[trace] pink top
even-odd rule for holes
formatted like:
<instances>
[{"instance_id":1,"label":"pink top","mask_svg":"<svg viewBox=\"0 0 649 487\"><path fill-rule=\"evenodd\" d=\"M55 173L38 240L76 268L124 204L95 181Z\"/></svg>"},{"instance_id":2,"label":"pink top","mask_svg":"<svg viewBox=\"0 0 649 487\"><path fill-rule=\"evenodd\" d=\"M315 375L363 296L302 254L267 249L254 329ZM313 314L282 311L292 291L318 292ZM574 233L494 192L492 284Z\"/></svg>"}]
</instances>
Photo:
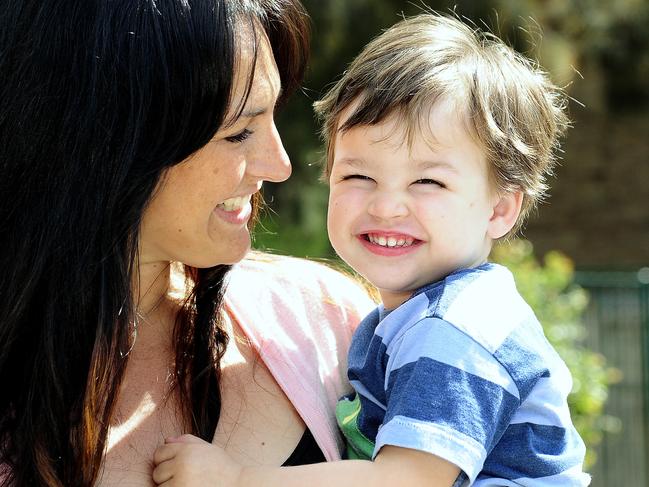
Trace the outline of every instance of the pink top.
<instances>
[{"instance_id":1,"label":"pink top","mask_svg":"<svg viewBox=\"0 0 649 487\"><path fill-rule=\"evenodd\" d=\"M302 259L254 253L233 268L229 276L225 306L248 337L272 375L294 406L310 430L328 461L339 460L343 444L335 419L335 406L339 397L351 391L346 375L347 367L347 353L353 331L360 320L376 306L359 283L322 264Z\"/></svg>"},{"instance_id":2,"label":"pink top","mask_svg":"<svg viewBox=\"0 0 649 487\"><path fill-rule=\"evenodd\" d=\"M357 282L321 264L307 260L266 254L252 253L230 272L225 306L255 347L264 363L303 419L328 461L340 459L343 444L334 415L337 398L351 390L346 377L347 353L353 331L361 319L374 308L375 304ZM0 463L0 483L4 480L6 467Z\"/></svg>"}]
</instances>

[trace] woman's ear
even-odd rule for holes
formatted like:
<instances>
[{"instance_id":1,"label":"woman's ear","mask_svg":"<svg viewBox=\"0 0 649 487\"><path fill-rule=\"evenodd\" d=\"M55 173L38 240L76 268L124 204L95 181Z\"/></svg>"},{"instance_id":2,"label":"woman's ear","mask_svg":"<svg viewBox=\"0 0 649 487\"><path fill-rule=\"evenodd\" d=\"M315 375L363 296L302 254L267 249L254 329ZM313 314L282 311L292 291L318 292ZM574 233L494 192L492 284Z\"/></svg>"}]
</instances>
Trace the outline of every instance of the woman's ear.
<instances>
[{"instance_id":1,"label":"woman's ear","mask_svg":"<svg viewBox=\"0 0 649 487\"><path fill-rule=\"evenodd\" d=\"M488 224L487 235L494 240L500 238L508 233L516 223L521 210L523 195L522 191L510 191L496 196L493 208L493 212Z\"/></svg>"}]
</instances>

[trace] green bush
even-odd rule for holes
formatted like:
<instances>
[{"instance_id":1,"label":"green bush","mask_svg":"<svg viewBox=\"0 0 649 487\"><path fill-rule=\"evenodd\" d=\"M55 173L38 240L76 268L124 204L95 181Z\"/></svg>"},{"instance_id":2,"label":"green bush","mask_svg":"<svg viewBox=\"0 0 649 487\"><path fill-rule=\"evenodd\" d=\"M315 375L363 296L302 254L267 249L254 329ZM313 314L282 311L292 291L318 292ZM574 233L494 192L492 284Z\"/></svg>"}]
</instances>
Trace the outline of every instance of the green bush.
<instances>
[{"instance_id":1,"label":"green bush","mask_svg":"<svg viewBox=\"0 0 649 487\"><path fill-rule=\"evenodd\" d=\"M596 460L595 448L601 441L603 432L613 430L618 422L604 414L604 406L607 399L608 386L617 380L618 371L608 366L603 356L590 350L583 345L583 339L586 332L582 319L583 313L588 303L588 293L573 281L574 271L572 261L560 252L551 252L545 255L542 266L534 257L531 243L524 240L515 240L495 247L492 253L492 260L507 266L513 273L520 293L534 310L549 340L566 363L573 376L573 389L568 399L574 424L587 445L586 468L592 467Z\"/></svg>"}]
</instances>

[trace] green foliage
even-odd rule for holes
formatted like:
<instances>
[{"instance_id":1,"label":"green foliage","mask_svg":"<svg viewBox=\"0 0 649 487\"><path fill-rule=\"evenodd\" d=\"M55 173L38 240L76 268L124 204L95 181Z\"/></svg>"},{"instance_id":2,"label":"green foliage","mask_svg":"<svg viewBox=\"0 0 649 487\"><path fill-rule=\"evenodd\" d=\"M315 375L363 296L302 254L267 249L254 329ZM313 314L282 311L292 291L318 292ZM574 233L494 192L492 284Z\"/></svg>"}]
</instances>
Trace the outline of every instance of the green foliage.
<instances>
[{"instance_id":1,"label":"green foliage","mask_svg":"<svg viewBox=\"0 0 649 487\"><path fill-rule=\"evenodd\" d=\"M519 49L530 52L549 70L555 81L562 85L569 85L569 93L593 110L615 113L645 111L649 105L649 86L646 82L649 71L649 30L646 25L649 18L649 3L645 0L619 0L615 2L608 0L495 0L494 6L502 20L502 27L516 38L515 31L524 31L528 34L527 44L520 38L516 44Z\"/></svg>"},{"instance_id":2,"label":"green foliage","mask_svg":"<svg viewBox=\"0 0 649 487\"><path fill-rule=\"evenodd\" d=\"M492 253L492 259L507 266L513 273L520 293L534 310L544 329L546 335L568 366L573 376L573 390L568 399L574 423L587 445L586 468L591 467L596 461L595 447L601 442L603 432L614 430L618 421L603 414L609 385L617 380L618 371L607 366L603 356L586 348L582 342L585 332L582 317L588 303L588 293L573 282L573 264L569 258L558 252L550 252L544 257L542 266L534 257L531 243L523 240L516 240L496 247Z\"/></svg>"},{"instance_id":3,"label":"green foliage","mask_svg":"<svg viewBox=\"0 0 649 487\"><path fill-rule=\"evenodd\" d=\"M324 189L316 186L316 190L309 192L303 198L300 207L300 213L305 215L303 220L309 224L300 225L293 223L291 217L284 214L277 214L269 209L262 217L254 232L253 245L256 249L275 253L279 253L298 257L317 258L326 258L333 257L333 253L327 237L326 228L326 193Z\"/></svg>"}]
</instances>

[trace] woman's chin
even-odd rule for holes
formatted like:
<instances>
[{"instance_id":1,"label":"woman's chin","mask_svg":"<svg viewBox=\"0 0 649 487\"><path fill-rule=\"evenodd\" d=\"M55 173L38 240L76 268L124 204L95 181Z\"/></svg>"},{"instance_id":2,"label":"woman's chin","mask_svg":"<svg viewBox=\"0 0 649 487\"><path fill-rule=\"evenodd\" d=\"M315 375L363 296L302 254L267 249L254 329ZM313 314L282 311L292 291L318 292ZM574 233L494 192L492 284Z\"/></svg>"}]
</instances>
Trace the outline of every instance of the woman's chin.
<instances>
[{"instance_id":1,"label":"woman's chin","mask_svg":"<svg viewBox=\"0 0 649 487\"><path fill-rule=\"evenodd\" d=\"M219 265L233 265L244 259L251 249L251 240L249 234L246 239L242 239L242 242L233 243L221 253L210 260L211 263L204 267L213 267Z\"/></svg>"}]
</instances>

